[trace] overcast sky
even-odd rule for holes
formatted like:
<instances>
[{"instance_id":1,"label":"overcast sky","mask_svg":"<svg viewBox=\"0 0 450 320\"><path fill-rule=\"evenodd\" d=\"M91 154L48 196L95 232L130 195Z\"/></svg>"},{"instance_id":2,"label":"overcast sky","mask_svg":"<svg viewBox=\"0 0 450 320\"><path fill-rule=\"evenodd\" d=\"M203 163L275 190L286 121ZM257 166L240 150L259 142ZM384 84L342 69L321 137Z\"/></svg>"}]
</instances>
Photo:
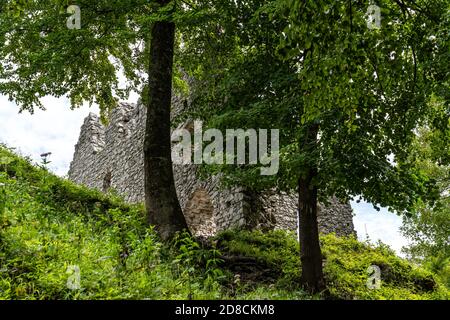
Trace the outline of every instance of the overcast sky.
<instances>
[{"instance_id":1,"label":"overcast sky","mask_svg":"<svg viewBox=\"0 0 450 320\"><path fill-rule=\"evenodd\" d=\"M70 110L68 99L47 98L43 99L47 111L36 110L34 115L30 115L28 112L18 113L18 107L4 96L0 96L0 141L11 147L15 147L21 154L29 156L37 162L41 161L40 154L47 152L52 152L50 159L52 163L48 166L52 171L61 176L66 176L74 151L74 147L77 141L80 129L84 119L90 112L98 113L98 108L85 106L76 110ZM399 253L402 246L406 245L408 241L398 232L401 225L401 218L383 209L379 212L375 211L371 205L366 203L351 203L355 213L354 222L360 240L366 240L366 230L370 239L375 242L379 239L390 246ZM135 95L130 101L136 100Z\"/></svg>"}]
</instances>

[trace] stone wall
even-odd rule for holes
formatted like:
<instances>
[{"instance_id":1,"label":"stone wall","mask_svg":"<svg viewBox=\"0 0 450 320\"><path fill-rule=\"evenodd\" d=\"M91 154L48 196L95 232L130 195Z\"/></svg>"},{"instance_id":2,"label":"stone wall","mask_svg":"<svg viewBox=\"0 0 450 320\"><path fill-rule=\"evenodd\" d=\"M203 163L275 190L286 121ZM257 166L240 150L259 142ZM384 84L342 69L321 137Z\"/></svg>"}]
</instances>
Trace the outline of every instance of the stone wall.
<instances>
[{"instance_id":1,"label":"stone wall","mask_svg":"<svg viewBox=\"0 0 450 320\"><path fill-rule=\"evenodd\" d=\"M130 203L144 202L143 157L143 146L145 122L145 108L139 104L121 103L111 112L108 126L102 125L98 116L92 113L84 120L69 172L69 178L73 181L105 192L112 188L124 197ZM262 194L250 193L238 186L228 189L220 188L219 177L215 176L202 180L197 178L197 165L174 165L174 177L179 200L189 226L196 235L209 236L219 231L234 227L240 227L267 229L279 228L297 231L297 196L293 194L266 192ZM341 235L353 234L352 210L349 204L343 204L333 199L329 208L320 204L319 225L322 232L335 232ZM175 110L179 111L184 102L174 101Z\"/></svg>"},{"instance_id":2,"label":"stone wall","mask_svg":"<svg viewBox=\"0 0 450 320\"><path fill-rule=\"evenodd\" d=\"M297 232L298 228L298 197L296 193L277 192L271 191L260 194L253 194L249 196L249 201L254 209L250 213L249 219L247 219L250 228L256 228L265 230L270 229L280 229L289 230ZM318 203L318 224L321 232L328 233L335 233L340 236L355 234L353 222L353 212L351 206L347 203L341 203L335 198L331 198L327 204Z\"/></svg>"}]
</instances>

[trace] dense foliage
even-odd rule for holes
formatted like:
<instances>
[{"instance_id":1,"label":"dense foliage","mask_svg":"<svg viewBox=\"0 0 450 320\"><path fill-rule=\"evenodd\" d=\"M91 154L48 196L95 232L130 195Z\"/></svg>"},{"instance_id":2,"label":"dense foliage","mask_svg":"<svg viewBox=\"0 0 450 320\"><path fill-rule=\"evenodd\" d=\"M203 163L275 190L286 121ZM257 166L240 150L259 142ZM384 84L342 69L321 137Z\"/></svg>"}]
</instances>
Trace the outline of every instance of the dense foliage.
<instances>
[{"instance_id":1,"label":"dense foliage","mask_svg":"<svg viewBox=\"0 0 450 320\"><path fill-rule=\"evenodd\" d=\"M256 166L217 166L211 169L226 172L231 179L252 188L264 188L268 186L296 190L299 176L305 175L309 167L318 167L318 173L311 184L318 186L321 197L337 195L343 198L362 196L368 201L402 213L411 212L420 196L425 201L438 198L431 178L415 166L409 155L417 126L425 126L449 137L449 34L449 5L447 1L398 2L382 1L378 4L382 9L382 24L379 29L368 29L366 19L367 3L328 1L276 1L267 0L217 4L203 11L204 25L190 25L181 31L185 43L179 55L183 65L200 84L193 89L193 115L207 121L209 126L216 128L280 128L280 171L277 176L261 177ZM319 128L317 143L310 147L304 145L307 133L316 124Z\"/></svg>"},{"instance_id":2,"label":"dense foliage","mask_svg":"<svg viewBox=\"0 0 450 320\"><path fill-rule=\"evenodd\" d=\"M411 156L415 158L419 166L426 174L435 179L439 187L440 197L434 204L419 202L416 207L416 213L410 216L404 217L403 221L402 232L410 241L409 246L403 249L411 260L424 265L434 272L438 273L449 286L450 282L450 241L449 237L450 231L450 165L449 161L450 155L450 150L447 146L450 135L443 135L438 132L433 132L423 128L419 133L411 151Z\"/></svg>"},{"instance_id":3,"label":"dense foliage","mask_svg":"<svg viewBox=\"0 0 450 320\"><path fill-rule=\"evenodd\" d=\"M211 243L202 243L182 234L172 244L163 244L152 230L143 222L143 208L125 204L117 197L86 189L52 175L44 168L32 166L28 161L15 155L5 148L0 147L0 299L211 299L228 298L251 299L313 299L321 296L309 296L301 290L297 281L300 275L297 241L294 236L283 231L265 233L231 230L221 234ZM347 299L443 299L449 297L447 289L437 282L432 273L416 267L397 257L385 245L371 246L350 238L346 239L328 235L321 238L325 259L325 274L332 297ZM367 269L373 263L382 268L382 287L378 291L366 288ZM66 286L71 275L69 266L79 266L81 288L72 290Z\"/></svg>"}]
</instances>

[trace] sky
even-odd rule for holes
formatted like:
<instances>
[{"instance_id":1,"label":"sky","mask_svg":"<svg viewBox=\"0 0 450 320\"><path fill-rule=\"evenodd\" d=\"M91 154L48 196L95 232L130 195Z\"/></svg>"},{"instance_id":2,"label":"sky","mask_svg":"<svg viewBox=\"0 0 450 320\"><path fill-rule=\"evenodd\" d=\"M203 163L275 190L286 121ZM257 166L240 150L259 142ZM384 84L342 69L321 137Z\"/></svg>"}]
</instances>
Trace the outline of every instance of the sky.
<instances>
[{"instance_id":1,"label":"sky","mask_svg":"<svg viewBox=\"0 0 450 320\"><path fill-rule=\"evenodd\" d=\"M58 175L63 177L67 174L74 151L74 147L77 142L81 126L85 117L91 112L98 113L98 108L85 106L75 110L70 110L70 105L68 99L48 97L42 100L46 110L36 110L33 115L26 111L19 113L19 108L5 97L0 95L0 142L5 143L10 147L15 147L17 152L30 157L36 162L41 163L41 153L51 152L49 169ZM407 245L407 240L400 234L399 229L402 223L401 218L383 208L380 212L375 211L370 203L362 203L350 202L355 213L354 223L359 239L364 240L369 236L370 241L375 243L379 240L388 245L400 255L402 246ZM135 95L130 97L129 102L135 102L137 99Z\"/></svg>"}]
</instances>

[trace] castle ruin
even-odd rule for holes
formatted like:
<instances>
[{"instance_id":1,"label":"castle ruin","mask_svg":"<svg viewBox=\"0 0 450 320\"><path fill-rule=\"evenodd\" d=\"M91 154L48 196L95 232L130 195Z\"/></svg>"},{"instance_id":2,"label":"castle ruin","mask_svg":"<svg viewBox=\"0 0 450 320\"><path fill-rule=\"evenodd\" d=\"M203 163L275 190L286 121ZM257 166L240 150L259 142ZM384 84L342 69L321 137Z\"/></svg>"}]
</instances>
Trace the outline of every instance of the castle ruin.
<instances>
[{"instance_id":1,"label":"castle ruin","mask_svg":"<svg viewBox=\"0 0 450 320\"><path fill-rule=\"evenodd\" d=\"M131 203L144 202L143 147L146 110L141 104L120 103L110 114L108 126L104 126L97 115L92 113L84 120L69 172L69 179L75 182L105 192L112 188ZM203 180L198 177L197 172L198 166L194 164L189 165L174 165L174 178L181 207L192 232L199 236L211 236L219 231L231 228L267 229L283 229L297 231L297 195L270 191L259 193L249 192L241 187L223 188L217 175ZM324 233L334 232L341 236L355 234L352 209L348 203L342 203L332 198L328 206L319 203L318 221L320 231Z\"/></svg>"}]
</instances>

